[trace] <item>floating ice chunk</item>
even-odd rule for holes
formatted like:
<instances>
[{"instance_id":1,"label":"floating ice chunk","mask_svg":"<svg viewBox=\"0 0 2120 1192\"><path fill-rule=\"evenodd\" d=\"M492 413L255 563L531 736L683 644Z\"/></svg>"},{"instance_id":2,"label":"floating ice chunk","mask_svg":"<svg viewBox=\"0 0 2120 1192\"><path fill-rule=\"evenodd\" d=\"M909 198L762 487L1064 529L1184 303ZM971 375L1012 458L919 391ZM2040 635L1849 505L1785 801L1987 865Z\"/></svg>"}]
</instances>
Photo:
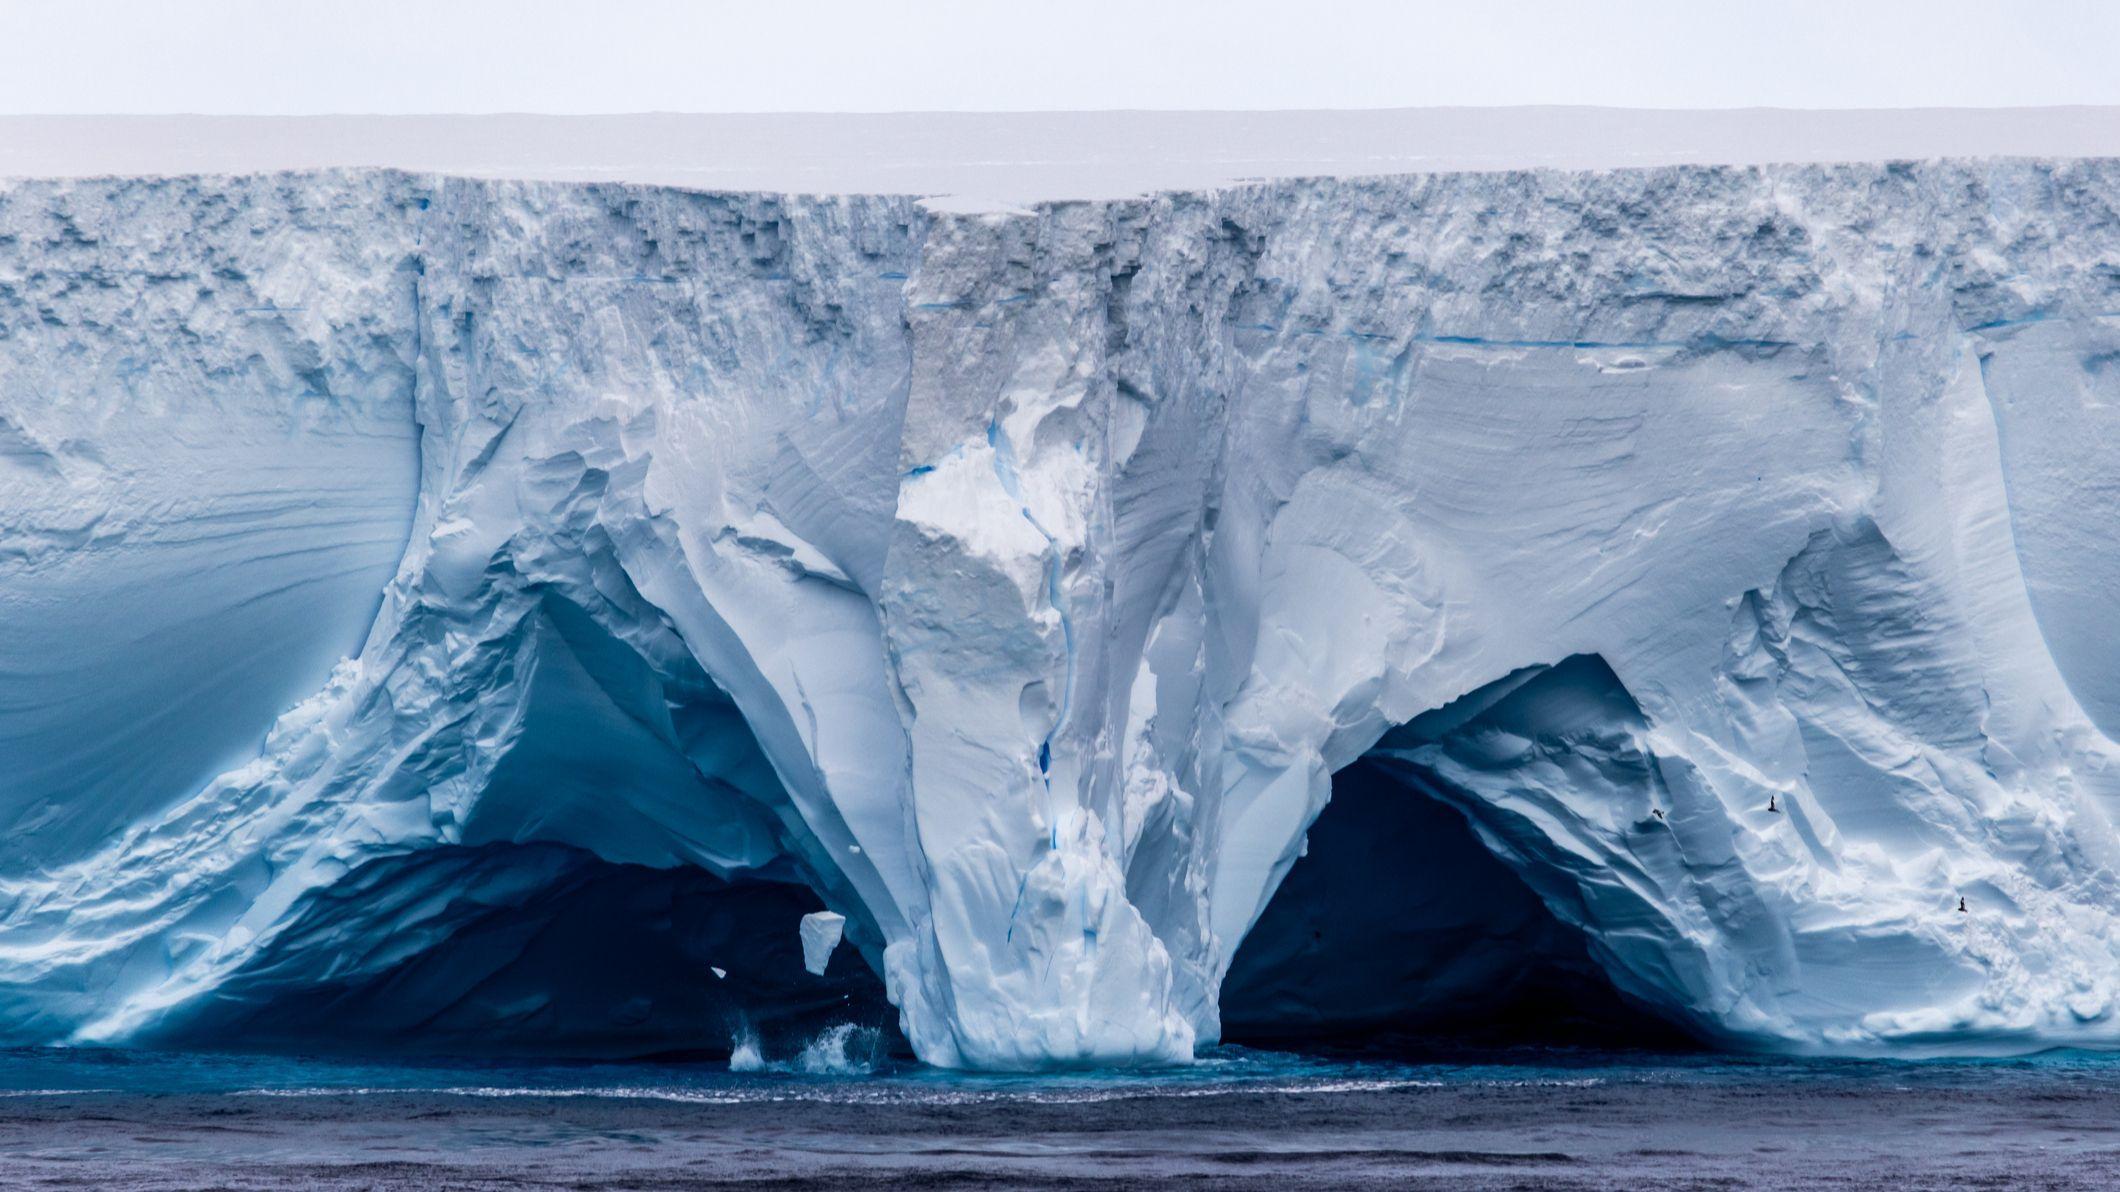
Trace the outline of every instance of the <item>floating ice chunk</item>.
<instances>
[{"instance_id":1,"label":"floating ice chunk","mask_svg":"<svg viewBox=\"0 0 2120 1192\"><path fill-rule=\"evenodd\" d=\"M845 922L843 915L828 910L806 914L800 922L799 931L803 949L805 967L810 973L820 976L824 974L831 955L841 941Z\"/></svg>"}]
</instances>

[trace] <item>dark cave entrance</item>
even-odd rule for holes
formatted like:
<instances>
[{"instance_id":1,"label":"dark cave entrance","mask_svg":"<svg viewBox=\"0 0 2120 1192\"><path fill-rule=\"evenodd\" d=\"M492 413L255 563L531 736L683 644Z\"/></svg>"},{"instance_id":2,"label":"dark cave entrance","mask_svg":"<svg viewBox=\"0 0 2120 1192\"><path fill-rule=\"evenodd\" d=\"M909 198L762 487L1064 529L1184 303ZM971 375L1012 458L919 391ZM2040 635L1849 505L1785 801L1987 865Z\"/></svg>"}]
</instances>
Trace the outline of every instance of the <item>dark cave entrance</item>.
<instances>
[{"instance_id":1,"label":"dark cave entrance","mask_svg":"<svg viewBox=\"0 0 2120 1192\"><path fill-rule=\"evenodd\" d=\"M1580 931L1556 917L1528 883L1488 850L1432 772L1378 750L1333 775L1333 798L1309 831L1307 854L1296 863L1235 956L1221 992L1224 1040L1290 1049L1313 1047L1411 1052L1441 1047L1557 1046L1668 1051L1697 1049L1692 1037L1621 994L1592 957ZM1611 675L1596 659L1572 659L1527 681L1521 674L1441 711L1450 731L1459 731L1468 708L1536 711L1541 719L1567 720Z\"/></svg>"},{"instance_id":2,"label":"dark cave entrance","mask_svg":"<svg viewBox=\"0 0 2120 1192\"><path fill-rule=\"evenodd\" d=\"M805 969L798 931L803 915L827 909L802 861L786 848L778 808L789 800L752 727L729 694L675 648L654 668L636 644L618 639L577 604L548 592L505 665L528 676L514 737L493 763L455 842L369 858L300 901L290 922L240 970L156 1032L187 1047L613 1059L663 1055L728 1056L739 1037L755 1040L770 1057L841 1024L873 1029L887 1044L896 1042L896 1016L854 938L836 948L822 977ZM450 773L454 755L449 748L406 764L408 773Z\"/></svg>"},{"instance_id":3,"label":"dark cave entrance","mask_svg":"<svg viewBox=\"0 0 2120 1192\"><path fill-rule=\"evenodd\" d=\"M802 916L825 907L806 885L767 880L727 881L695 866L654 867L607 862L570 846L532 843L442 848L370 862L315 897L269 954L215 991L169 1034L186 1045L250 1049L542 1058L727 1057L736 1038L749 1033L777 1055L831 1027L850 1023L895 1038L895 1017L878 979L854 946L836 949L822 977L806 971L796 929Z\"/></svg>"}]
</instances>

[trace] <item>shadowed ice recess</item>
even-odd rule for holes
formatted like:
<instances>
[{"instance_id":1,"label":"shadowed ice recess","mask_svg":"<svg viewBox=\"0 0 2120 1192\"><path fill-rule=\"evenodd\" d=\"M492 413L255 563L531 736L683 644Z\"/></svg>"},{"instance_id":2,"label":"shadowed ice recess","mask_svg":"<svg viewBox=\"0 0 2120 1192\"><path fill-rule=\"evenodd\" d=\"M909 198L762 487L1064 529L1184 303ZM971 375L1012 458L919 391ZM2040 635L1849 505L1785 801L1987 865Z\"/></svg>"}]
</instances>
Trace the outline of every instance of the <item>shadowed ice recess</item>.
<instances>
[{"instance_id":1,"label":"shadowed ice recess","mask_svg":"<svg viewBox=\"0 0 2120 1192\"><path fill-rule=\"evenodd\" d=\"M46 1045L579 1057L728 1056L766 1083L926 1064L981 1071L1230 1069L1224 1040L1278 1046L1362 1036L1693 1042L1787 1056L1995 1055L2120 1043L2117 559L2108 547L2120 470L2120 165L2056 159L1311 178L975 210L903 196L785 196L368 170L0 183L0 1040Z\"/></svg>"}]
</instances>

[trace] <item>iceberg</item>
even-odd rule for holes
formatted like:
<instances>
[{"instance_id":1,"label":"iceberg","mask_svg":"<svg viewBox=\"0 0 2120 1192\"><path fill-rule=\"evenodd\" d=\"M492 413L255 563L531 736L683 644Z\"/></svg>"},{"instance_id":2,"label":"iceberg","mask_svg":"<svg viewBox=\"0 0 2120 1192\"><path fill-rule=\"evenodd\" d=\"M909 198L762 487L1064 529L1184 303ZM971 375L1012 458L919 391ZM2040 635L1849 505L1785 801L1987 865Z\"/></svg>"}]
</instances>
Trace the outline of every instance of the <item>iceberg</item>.
<instances>
[{"instance_id":1,"label":"iceberg","mask_svg":"<svg viewBox=\"0 0 2120 1192\"><path fill-rule=\"evenodd\" d=\"M2117 562L2120 431L2120 162L2058 157L1276 178L1130 196L982 204L895 194L802 195L358 169L5 182L0 206L0 1037L81 1044L301 1033L357 1008L383 1031L598 1028L623 1042L675 1015L717 1040L760 1006L840 1007L866 994L817 975L842 926L922 1060L979 1070L1185 1061L1223 1036L1223 984L1345 773L1460 824L1457 846L1313 891L1443 908L1450 890L1500 890L1457 932L1376 916L1378 946L1275 997L1474 1000L1526 956L1727 1046L1818 1054L2003 1053L2120 1043ZM640 967L581 972L597 922Z\"/></svg>"}]
</instances>

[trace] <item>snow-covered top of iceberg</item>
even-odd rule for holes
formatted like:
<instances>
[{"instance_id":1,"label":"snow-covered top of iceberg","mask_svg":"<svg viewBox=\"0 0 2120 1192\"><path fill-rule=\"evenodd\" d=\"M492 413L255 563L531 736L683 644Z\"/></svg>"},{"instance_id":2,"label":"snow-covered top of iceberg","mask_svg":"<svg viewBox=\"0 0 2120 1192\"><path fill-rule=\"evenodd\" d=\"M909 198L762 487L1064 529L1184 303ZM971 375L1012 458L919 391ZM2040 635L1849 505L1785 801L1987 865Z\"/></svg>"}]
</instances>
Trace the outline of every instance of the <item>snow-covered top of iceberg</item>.
<instances>
[{"instance_id":1,"label":"snow-covered top of iceberg","mask_svg":"<svg viewBox=\"0 0 2120 1192\"><path fill-rule=\"evenodd\" d=\"M2097 107L1811 111L1767 109L1683 111L1572 107L1512 107L1357 111L816 114L561 116L0 116L0 177L223 173L371 166L496 178L633 182L713 190L949 196L957 206L1118 197L1155 191L1199 189L1262 177L1357 176L1534 168L1579 169L1685 164L1809 163L1990 156L2120 157L2120 109Z\"/></svg>"}]
</instances>

